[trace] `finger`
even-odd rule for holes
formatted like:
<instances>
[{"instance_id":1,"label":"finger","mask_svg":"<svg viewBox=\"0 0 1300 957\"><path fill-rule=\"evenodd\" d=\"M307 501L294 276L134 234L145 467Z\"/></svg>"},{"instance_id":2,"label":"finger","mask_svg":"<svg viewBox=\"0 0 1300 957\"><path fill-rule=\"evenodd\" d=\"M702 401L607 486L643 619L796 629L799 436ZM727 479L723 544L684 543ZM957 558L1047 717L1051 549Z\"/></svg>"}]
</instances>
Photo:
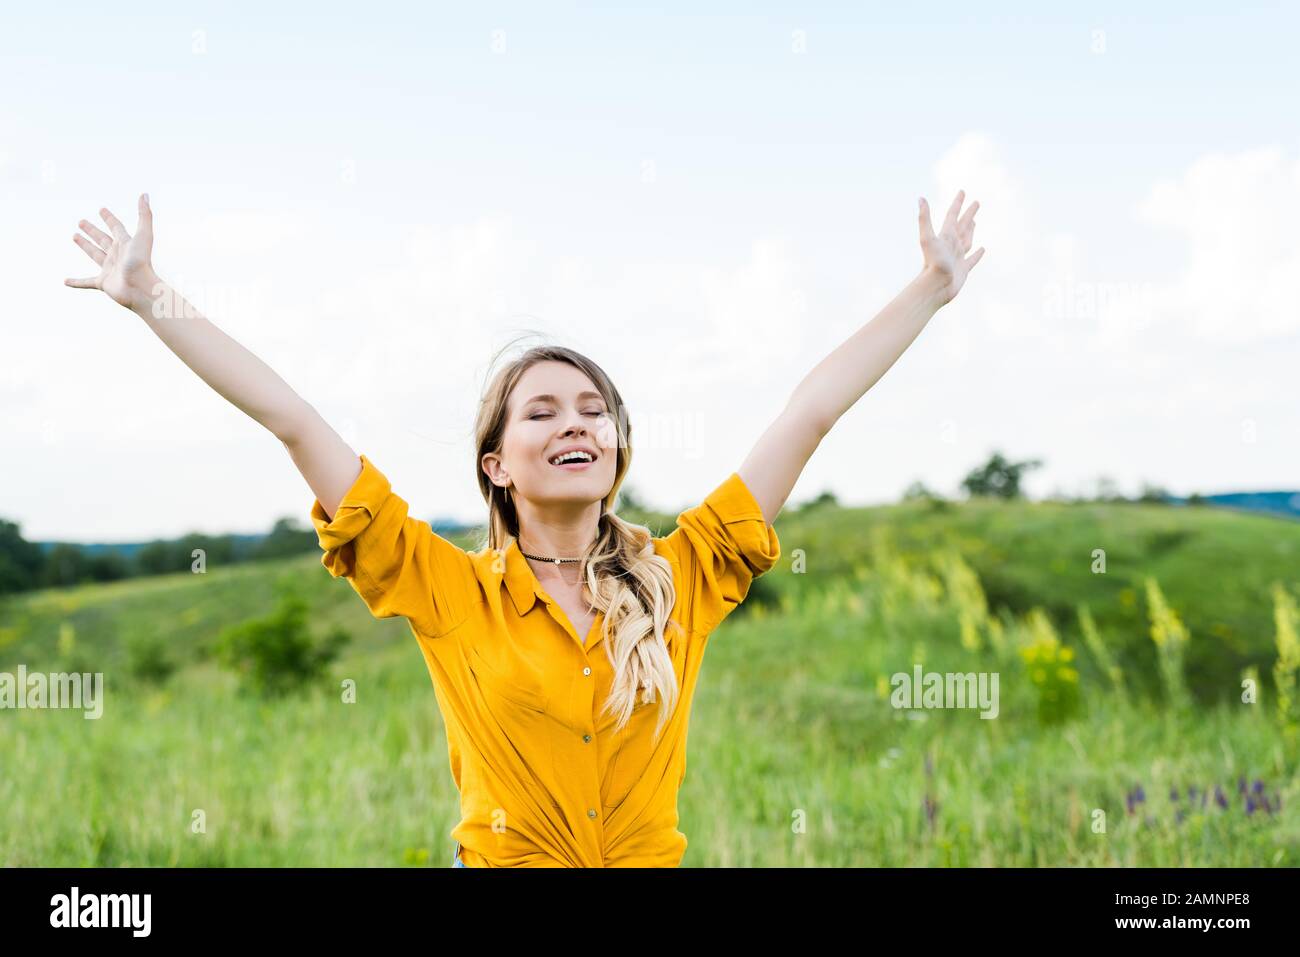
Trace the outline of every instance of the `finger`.
<instances>
[{"instance_id":1,"label":"finger","mask_svg":"<svg viewBox=\"0 0 1300 957\"><path fill-rule=\"evenodd\" d=\"M947 231L955 227L958 213L960 210L964 197L964 190L959 190L945 217L943 225L943 231Z\"/></svg>"},{"instance_id":2,"label":"finger","mask_svg":"<svg viewBox=\"0 0 1300 957\"><path fill-rule=\"evenodd\" d=\"M106 233L84 219L80 221L79 225L102 250L107 251L108 247L112 245L113 239Z\"/></svg>"},{"instance_id":3,"label":"finger","mask_svg":"<svg viewBox=\"0 0 1300 957\"><path fill-rule=\"evenodd\" d=\"M923 244L935 240L935 235L932 224L928 203L922 196L919 200L919 217L920 239Z\"/></svg>"},{"instance_id":4,"label":"finger","mask_svg":"<svg viewBox=\"0 0 1300 957\"><path fill-rule=\"evenodd\" d=\"M973 218L980 205L979 201L975 201L960 218L959 227L963 229L972 227Z\"/></svg>"},{"instance_id":5,"label":"finger","mask_svg":"<svg viewBox=\"0 0 1300 957\"><path fill-rule=\"evenodd\" d=\"M109 227L115 240L124 243L129 240L129 235L120 221L106 208L102 208L99 213Z\"/></svg>"},{"instance_id":6,"label":"finger","mask_svg":"<svg viewBox=\"0 0 1300 957\"><path fill-rule=\"evenodd\" d=\"M965 267L968 272L978 263L983 256L985 251L985 247L980 247L978 250L964 261Z\"/></svg>"},{"instance_id":7,"label":"finger","mask_svg":"<svg viewBox=\"0 0 1300 957\"><path fill-rule=\"evenodd\" d=\"M102 265L106 257L105 251L101 249L79 234L73 236L74 241L98 264Z\"/></svg>"},{"instance_id":8,"label":"finger","mask_svg":"<svg viewBox=\"0 0 1300 957\"><path fill-rule=\"evenodd\" d=\"M958 234L961 244L963 254L971 249L973 243L974 223L972 222L964 227L959 227Z\"/></svg>"},{"instance_id":9,"label":"finger","mask_svg":"<svg viewBox=\"0 0 1300 957\"><path fill-rule=\"evenodd\" d=\"M152 215L148 200L148 194L141 194L138 203L138 224L137 229L138 233L147 238L152 236Z\"/></svg>"},{"instance_id":10,"label":"finger","mask_svg":"<svg viewBox=\"0 0 1300 957\"><path fill-rule=\"evenodd\" d=\"M65 285L75 288L97 288L97 281L96 277L82 279L70 278L64 278Z\"/></svg>"}]
</instances>

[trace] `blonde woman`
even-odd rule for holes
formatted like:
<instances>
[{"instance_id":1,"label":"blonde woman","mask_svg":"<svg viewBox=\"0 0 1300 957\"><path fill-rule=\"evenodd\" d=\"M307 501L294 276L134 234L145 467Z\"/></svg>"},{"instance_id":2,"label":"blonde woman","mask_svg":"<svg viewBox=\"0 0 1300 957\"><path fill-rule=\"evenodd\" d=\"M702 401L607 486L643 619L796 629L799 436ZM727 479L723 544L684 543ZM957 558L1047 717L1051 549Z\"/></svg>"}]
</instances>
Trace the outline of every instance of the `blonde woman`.
<instances>
[{"instance_id":1,"label":"blonde woman","mask_svg":"<svg viewBox=\"0 0 1300 957\"><path fill-rule=\"evenodd\" d=\"M923 268L883 310L809 372L742 463L660 538L616 514L617 493L629 470L633 448L622 395L598 364L577 352L556 346L531 348L495 373L481 398L476 425L475 474L488 509L485 538L474 552L457 547L415 517L374 462L354 450L272 370L202 316L153 272L153 223L147 195L140 196L134 235L107 209L99 210L108 231L82 220L75 241L101 269L95 277L64 280L69 287L99 289L135 313L207 384L278 437L316 497L310 510L328 572L347 579L376 617L405 617L423 653L446 728L451 772L461 800L454 867L671 867L680 864L688 840L678 828L677 795L686 771L687 723L707 638L781 556L773 524L806 462L836 421L889 369L938 309L954 297L985 250L970 254L977 202L963 212L959 191L936 235L925 199L918 201Z\"/></svg>"}]
</instances>

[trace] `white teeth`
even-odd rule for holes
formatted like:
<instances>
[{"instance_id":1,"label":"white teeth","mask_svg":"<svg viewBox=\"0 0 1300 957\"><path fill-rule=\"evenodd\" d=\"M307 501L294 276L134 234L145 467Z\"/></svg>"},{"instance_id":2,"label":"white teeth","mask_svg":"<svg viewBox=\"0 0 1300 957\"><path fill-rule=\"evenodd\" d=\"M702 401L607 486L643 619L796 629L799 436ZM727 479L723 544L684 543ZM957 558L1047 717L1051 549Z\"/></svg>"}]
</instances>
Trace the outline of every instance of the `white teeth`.
<instances>
[{"instance_id":1,"label":"white teeth","mask_svg":"<svg viewBox=\"0 0 1300 957\"><path fill-rule=\"evenodd\" d=\"M593 457L588 453L580 451L573 451L554 458L550 460L551 464L557 465L564 464L571 461L586 462L594 461Z\"/></svg>"}]
</instances>

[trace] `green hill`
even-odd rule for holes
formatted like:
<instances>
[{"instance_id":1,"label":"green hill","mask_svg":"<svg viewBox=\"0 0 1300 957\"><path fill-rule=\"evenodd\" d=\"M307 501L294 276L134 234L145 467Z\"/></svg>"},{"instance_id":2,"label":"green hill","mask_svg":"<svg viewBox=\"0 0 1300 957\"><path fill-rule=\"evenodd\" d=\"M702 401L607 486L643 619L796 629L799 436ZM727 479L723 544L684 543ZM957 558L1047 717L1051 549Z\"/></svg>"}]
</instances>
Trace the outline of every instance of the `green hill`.
<instances>
[{"instance_id":1,"label":"green hill","mask_svg":"<svg viewBox=\"0 0 1300 957\"><path fill-rule=\"evenodd\" d=\"M869 509L808 508L778 517L783 558L710 640L691 723L690 767L678 801L689 866L1294 866L1300 862L1300 779L1297 775L1300 705L1280 706L1273 676L1296 678L1300 526L1250 515L1138 505L1052 505L988 501L936 509L923 502ZM448 866L458 812L441 721L423 660L403 620L373 620L354 591L307 556L14 596L0 604L0 669L102 671L107 677L103 717L36 709L0 711L0 864L21 866ZM212 655L222 628L271 613L286 589L308 601L314 635L341 628L353 637L327 678L294 695L249 696ZM911 709L892 700L891 684L914 670L999 676L1000 702L993 720L961 708ZM168 677L150 680L137 651L141 642L154 642L177 668ZM1260 679L1258 704L1240 700L1242 671ZM1085 603L1097 630L1082 641L1077 608ZM1152 641L1152 617L1162 623L1163 645ZM1105 572L1094 571L1095 549L1105 549ZM1174 615L1188 626L1184 646ZM1184 676L1194 699L1178 694Z\"/></svg>"}]
</instances>

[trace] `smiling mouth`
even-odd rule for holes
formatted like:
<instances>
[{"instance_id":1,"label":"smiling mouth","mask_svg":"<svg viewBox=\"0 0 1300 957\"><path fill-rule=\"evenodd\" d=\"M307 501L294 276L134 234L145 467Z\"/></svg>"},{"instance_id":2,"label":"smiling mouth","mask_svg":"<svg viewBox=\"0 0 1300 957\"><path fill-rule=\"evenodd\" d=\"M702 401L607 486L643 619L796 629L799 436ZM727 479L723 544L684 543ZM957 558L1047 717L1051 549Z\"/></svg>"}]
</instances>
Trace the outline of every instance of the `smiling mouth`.
<instances>
[{"instance_id":1,"label":"smiling mouth","mask_svg":"<svg viewBox=\"0 0 1300 957\"><path fill-rule=\"evenodd\" d=\"M594 459L589 461L575 458L559 463L549 462L552 466L560 469L572 471L581 471L591 467L594 463Z\"/></svg>"},{"instance_id":2,"label":"smiling mouth","mask_svg":"<svg viewBox=\"0 0 1300 957\"><path fill-rule=\"evenodd\" d=\"M573 472L580 472L595 462L595 453L584 450L561 451L559 455L553 455L547 461L556 468L563 468Z\"/></svg>"}]
</instances>

